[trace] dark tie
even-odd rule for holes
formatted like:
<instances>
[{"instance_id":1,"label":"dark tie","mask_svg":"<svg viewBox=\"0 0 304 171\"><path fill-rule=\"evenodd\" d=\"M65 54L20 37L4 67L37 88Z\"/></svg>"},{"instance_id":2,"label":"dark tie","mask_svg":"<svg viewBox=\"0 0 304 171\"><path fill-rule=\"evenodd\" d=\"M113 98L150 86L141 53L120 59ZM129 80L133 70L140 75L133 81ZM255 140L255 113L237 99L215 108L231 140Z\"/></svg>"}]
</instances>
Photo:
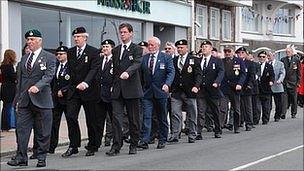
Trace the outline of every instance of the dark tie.
<instances>
[{"instance_id":1,"label":"dark tie","mask_svg":"<svg viewBox=\"0 0 304 171\"><path fill-rule=\"evenodd\" d=\"M60 69L58 74L58 78L61 76L64 70L64 65L62 64L60 64Z\"/></svg>"},{"instance_id":2,"label":"dark tie","mask_svg":"<svg viewBox=\"0 0 304 171\"><path fill-rule=\"evenodd\" d=\"M291 57L289 57L288 60L288 67L290 67L291 61Z\"/></svg>"},{"instance_id":3,"label":"dark tie","mask_svg":"<svg viewBox=\"0 0 304 171\"><path fill-rule=\"evenodd\" d=\"M124 50L122 55L120 59L121 61L126 54L127 52L127 45L123 45Z\"/></svg>"},{"instance_id":4,"label":"dark tie","mask_svg":"<svg viewBox=\"0 0 304 171\"><path fill-rule=\"evenodd\" d=\"M155 60L155 57L153 53L150 58L149 67L149 69L153 75L153 68Z\"/></svg>"},{"instance_id":5,"label":"dark tie","mask_svg":"<svg viewBox=\"0 0 304 171\"><path fill-rule=\"evenodd\" d=\"M203 71L205 71L207 67L207 58L205 56L204 58Z\"/></svg>"},{"instance_id":6,"label":"dark tie","mask_svg":"<svg viewBox=\"0 0 304 171\"><path fill-rule=\"evenodd\" d=\"M81 53L82 49L80 48L79 47L77 54L77 58L78 60L81 56Z\"/></svg>"},{"instance_id":7,"label":"dark tie","mask_svg":"<svg viewBox=\"0 0 304 171\"><path fill-rule=\"evenodd\" d=\"M104 59L105 59L105 60L102 70L104 70L106 65L107 65L108 61L108 57L106 55Z\"/></svg>"},{"instance_id":8,"label":"dark tie","mask_svg":"<svg viewBox=\"0 0 304 171\"><path fill-rule=\"evenodd\" d=\"M26 65L27 72L30 73L32 68L31 64L33 60L34 53L32 52L30 56L28 57Z\"/></svg>"}]
</instances>

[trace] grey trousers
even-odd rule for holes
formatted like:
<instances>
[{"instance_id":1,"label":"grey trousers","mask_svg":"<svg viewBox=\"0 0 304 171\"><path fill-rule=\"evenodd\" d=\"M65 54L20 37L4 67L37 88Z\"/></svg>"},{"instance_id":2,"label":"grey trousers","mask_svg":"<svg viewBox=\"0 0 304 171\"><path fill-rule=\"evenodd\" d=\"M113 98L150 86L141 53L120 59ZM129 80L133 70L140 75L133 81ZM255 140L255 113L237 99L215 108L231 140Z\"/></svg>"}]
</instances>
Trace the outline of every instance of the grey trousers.
<instances>
[{"instance_id":1,"label":"grey trousers","mask_svg":"<svg viewBox=\"0 0 304 171\"><path fill-rule=\"evenodd\" d=\"M189 132L188 137L190 138L194 138L196 137L197 121L197 105L196 98L189 98L185 95L187 94L182 93L181 98L176 98L172 97L171 99L172 115L172 123L173 135L172 133L173 138L178 138L179 135L181 131L182 113L182 109L183 101L186 105L186 113L188 116L188 124Z\"/></svg>"}]
</instances>

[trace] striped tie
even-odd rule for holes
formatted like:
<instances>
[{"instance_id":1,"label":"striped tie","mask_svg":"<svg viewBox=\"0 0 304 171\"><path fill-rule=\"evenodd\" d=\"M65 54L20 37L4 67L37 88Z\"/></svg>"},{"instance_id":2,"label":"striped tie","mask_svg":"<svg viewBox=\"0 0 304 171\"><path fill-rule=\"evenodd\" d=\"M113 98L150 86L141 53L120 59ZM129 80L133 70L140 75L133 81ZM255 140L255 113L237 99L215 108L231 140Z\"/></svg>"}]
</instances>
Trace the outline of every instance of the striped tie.
<instances>
[{"instance_id":1,"label":"striped tie","mask_svg":"<svg viewBox=\"0 0 304 171\"><path fill-rule=\"evenodd\" d=\"M32 68L31 64L32 64L34 53L32 52L30 56L28 58L26 65L27 72L30 73Z\"/></svg>"}]
</instances>

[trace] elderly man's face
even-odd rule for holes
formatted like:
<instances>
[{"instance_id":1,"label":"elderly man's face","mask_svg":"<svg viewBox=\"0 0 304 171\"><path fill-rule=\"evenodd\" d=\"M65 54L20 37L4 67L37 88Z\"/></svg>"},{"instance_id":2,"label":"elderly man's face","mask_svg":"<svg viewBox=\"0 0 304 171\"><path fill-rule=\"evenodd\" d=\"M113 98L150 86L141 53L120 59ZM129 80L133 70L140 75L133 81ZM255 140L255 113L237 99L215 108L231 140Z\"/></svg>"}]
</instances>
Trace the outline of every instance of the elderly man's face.
<instances>
[{"instance_id":1,"label":"elderly man's face","mask_svg":"<svg viewBox=\"0 0 304 171\"><path fill-rule=\"evenodd\" d=\"M188 48L187 45L177 45L177 50L178 54L183 55L184 55L188 52Z\"/></svg>"},{"instance_id":2,"label":"elderly man's face","mask_svg":"<svg viewBox=\"0 0 304 171\"><path fill-rule=\"evenodd\" d=\"M103 55L107 56L111 55L112 47L110 44L104 44L106 45L102 45L102 51Z\"/></svg>"},{"instance_id":3,"label":"elderly man's face","mask_svg":"<svg viewBox=\"0 0 304 171\"><path fill-rule=\"evenodd\" d=\"M56 58L57 58L59 62L63 62L67 61L67 53L65 52L57 52L56 54Z\"/></svg>"},{"instance_id":4,"label":"elderly man's face","mask_svg":"<svg viewBox=\"0 0 304 171\"><path fill-rule=\"evenodd\" d=\"M206 55L210 55L212 51L212 46L207 44L205 45L203 45L201 46L202 54L206 56Z\"/></svg>"},{"instance_id":5,"label":"elderly man's face","mask_svg":"<svg viewBox=\"0 0 304 171\"><path fill-rule=\"evenodd\" d=\"M26 41L27 45L29 49L29 50L33 52L40 48L42 43L42 39L41 38L33 37L28 37Z\"/></svg>"},{"instance_id":6,"label":"elderly man's face","mask_svg":"<svg viewBox=\"0 0 304 171\"><path fill-rule=\"evenodd\" d=\"M87 37L83 34L74 34L73 38L74 40L75 45L79 47L82 47L85 43L87 39Z\"/></svg>"},{"instance_id":7,"label":"elderly man's face","mask_svg":"<svg viewBox=\"0 0 304 171\"><path fill-rule=\"evenodd\" d=\"M289 58L290 57L293 55L293 50L291 48L287 48L286 50L286 54Z\"/></svg>"},{"instance_id":8,"label":"elderly man's face","mask_svg":"<svg viewBox=\"0 0 304 171\"><path fill-rule=\"evenodd\" d=\"M153 39L149 39L148 42L148 49L150 53L155 53L159 50L160 46L155 39L151 38Z\"/></svg>"}]
</instances>

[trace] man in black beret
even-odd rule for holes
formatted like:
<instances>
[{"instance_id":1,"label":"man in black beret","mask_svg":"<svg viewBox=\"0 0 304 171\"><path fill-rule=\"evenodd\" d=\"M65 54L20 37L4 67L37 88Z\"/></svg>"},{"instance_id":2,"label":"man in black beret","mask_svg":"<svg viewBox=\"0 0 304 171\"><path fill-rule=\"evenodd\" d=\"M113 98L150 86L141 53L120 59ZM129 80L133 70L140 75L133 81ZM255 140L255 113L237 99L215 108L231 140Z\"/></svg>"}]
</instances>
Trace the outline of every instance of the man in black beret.
<instances>
[{"instance_id":1,"label":"man in black beret","mask_svg":"<svg viewBox=\"0 0 304 171\"><path fill-rule=\"evenodd\" d=\"M28 31L25 35L26 41L31 53L24 55L18 64L17 69L18 76L17 79L16 94L14 100L14 104L17 110L17 126L16 130L17 138L17 151L16 156L6 163L11 166L28 166L28 160L27 154L28 146L28 142L30 138L31 129L34 127L36 139L34 142L37 146L37 152L36 157L38 160L37 167L46 167L46 158L50 140L52 126L50 120L52 120L52 113L53 103L51 93L51 88L50 84L55 73L56 61L54 55L42 49L42 35L38 30L34 29Z\"/></svg>"},{"instance_id":2,"label":"man in black beret","mask_svg":"<svg viewBox=\"0 0 304 171\"><path fill-rule=\"evenodd\" d=\"M141 42L137 44L141 47L142 47L143 51L143 55L147 54L149 52L148 49L148 42L142 41Z\"/></svg>"},{"instance_id":3,"label":"man in black beret","mask_svg":"<svg viewBox=\"0 0 304 171\"><path fill-rule=\"evenodd\" d=\"M59 134L59 130L61 119L63 112L66 116L67 112L67 96L68 86L70 78L70 75L67 63L67 54L68 48L65 46L60 46L56 49L57 65L56 69L57 68L55 76L53 79L52 83L53 101L54 102L53 115L52 129L50 146L48 152L50 153L54 153L56 148L58 144Z\"/></svg>"},{"instance_id":4,"label":"man in black beret","mask_svg":"<svg viewBox=\"0 0 304 171\"><path fill-rule=\"evenodd\" d=\"M88 134L89 142L85 147L87 150L86 156L93 156L100 146L101 142L100 138L102 133L97 130L98 125L97 120L98 122L97 115L95 109L98 98L99 97L95 95L98 93L98 87L97 83L96 76L101 64L101 60L99 56L99 50L87 44L87 40L89 35L83 27L77 27L72 33L75 45L75 46L68 50L68 64L70 71L70 78L68 94L67 99L68 99L67 106L67 113L66 117L68 125L69 136L70 142L69 147L66 152L62 154L62 157L68 157L74 154L78 153L78 148L81 144L81 138L79 125L78 121L78 117L81 106L83 106L85 112Z\"/></svg>"}]
</instances>

